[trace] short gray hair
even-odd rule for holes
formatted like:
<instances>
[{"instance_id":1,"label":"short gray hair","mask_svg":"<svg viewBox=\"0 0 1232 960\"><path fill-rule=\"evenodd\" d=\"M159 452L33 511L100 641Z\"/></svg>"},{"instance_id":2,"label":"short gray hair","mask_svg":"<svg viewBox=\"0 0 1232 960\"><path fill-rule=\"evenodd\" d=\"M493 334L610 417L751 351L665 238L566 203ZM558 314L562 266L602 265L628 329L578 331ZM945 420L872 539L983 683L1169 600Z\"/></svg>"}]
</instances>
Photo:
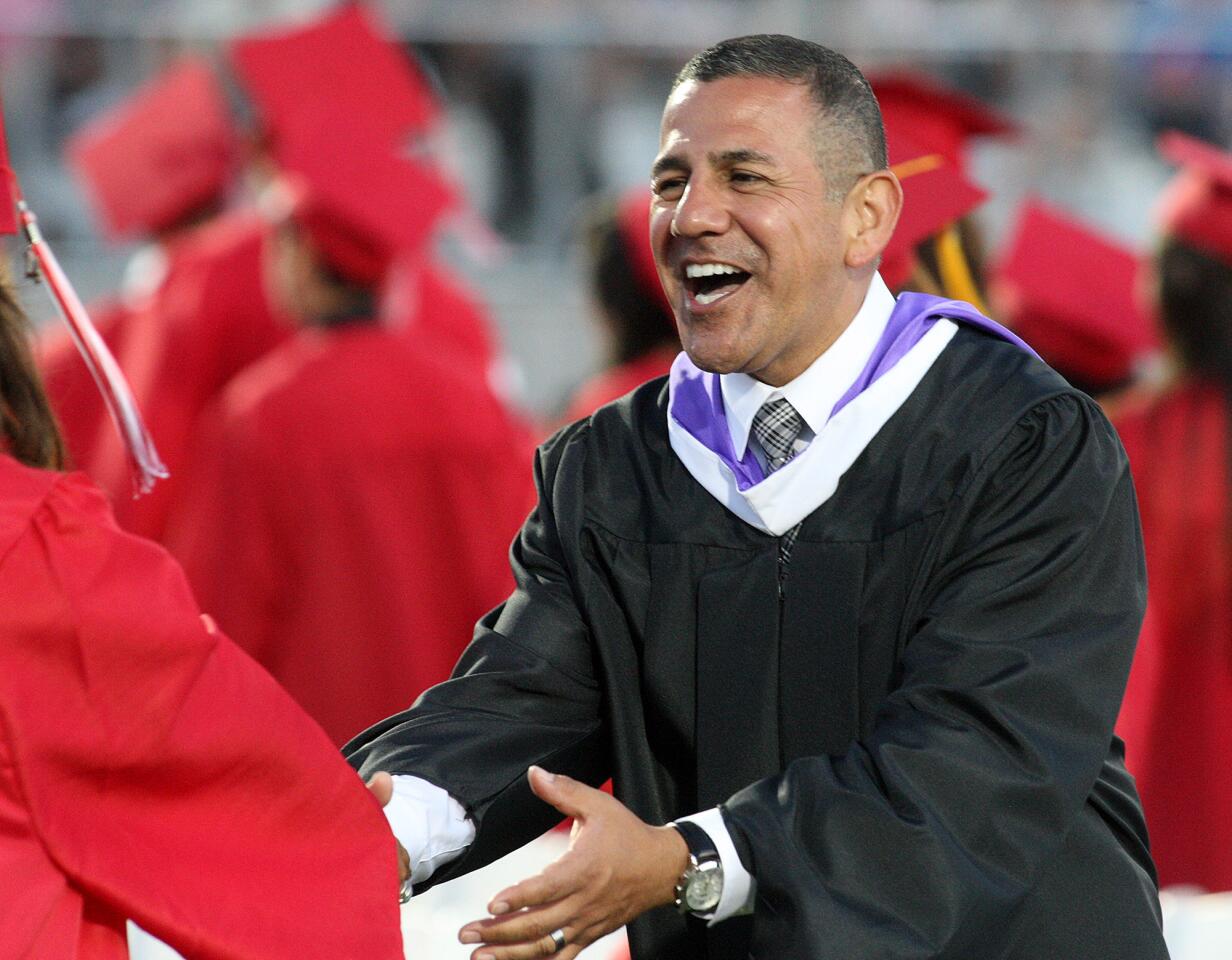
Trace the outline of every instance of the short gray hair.
<instances>
[{"instance_id":1,"label":"short gray hair","mask_svg":"<svg viewBox=\"0 0 1232 960\"><path fill-rule=\"evenodd\" d=\"M885 132L880 107L868 82L856 66L843 55L819 44L785 35L761 34L725 40L695 55L677 74L671 90L688 81L706 82L733 77L770 77L805 85L818 108L818 164L831 185L831 193L841 197L860 175L887 167Z\"/></svg>"}]
</instances>

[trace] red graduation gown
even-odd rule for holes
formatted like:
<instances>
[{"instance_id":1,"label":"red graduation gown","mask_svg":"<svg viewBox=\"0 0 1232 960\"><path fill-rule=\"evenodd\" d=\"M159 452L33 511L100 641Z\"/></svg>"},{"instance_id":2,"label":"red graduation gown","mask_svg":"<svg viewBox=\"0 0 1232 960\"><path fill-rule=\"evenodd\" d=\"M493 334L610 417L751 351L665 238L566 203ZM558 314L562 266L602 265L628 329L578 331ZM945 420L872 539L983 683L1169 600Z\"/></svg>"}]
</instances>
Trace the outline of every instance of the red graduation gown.
<instances>
[{"instance_id":1,"label":"red graduation gown","mask_svg":"<svg viewBox=\"0 0 1232 960\"><path fill-rule=\"evenodd\" d=\"M1141 794L1161 885L1196 884L1210 890L1232 890L1232 545L1229 511L1228 446L1228 400L1215 388L1188 381L1150 404L1119 416L1117 426L1130 459L1141 511L1150 586L1148 607L1117 728L1127 744L1127 762Z\"/></svg>"},{"instance_id":2,"label":"red graduation gown","mask_svg":"<svg viewBox=\"0 0 1232 960\"><path fill-rule=\"evenodd\" d=\"M161 541L182 489L183 475L191 464L197 418L234 374L287 338L292 330L271 307L263 289L262 252L270 226L253 212L237 211L220 216L181 241L176 253L179 268L171 273L155 301L139 316L119 358L163 460L172 475L147 496L133 500L127 463L117 434L112 429L96 455L97 476L113 498L117 519L124 528Z\"/></svg>"},{"instance_id":3,"label":"red graduation gown","mask_svg":"<svg viewBox=\"0 0 1232 960\"><path fill-rule=\"evenodd\" d=\"M201 462L169 543L183 561L195 590L226 631L246 647L339 743L411 703L420 691L448 676L480 616L504 597L513 583L506 558L510 542L532 505L531 440L473 372L466 375L417 348L405 333L360 323L327 330L306 330L234 380L202 441Z\"/></svg>"},{"instance_id":4,"label":"red graduation gown","mask_svg":"<svg viewBox=\"0 0 1232 960\"><path fill-rule=\"evenodd\" d=\"M130 384L160 455L172 475L146 496L134 501L126 453L84 366L65 339L39 352L52 404L64 425L73 460L112 498L116 519L126 529L161 541L193 451L193 434L198 416L234 374L287 338L293 330L270 306L264 292L261 260L268 224L253 212L237 211L223 215L165 245L168 267L161 284L137 305L104 322L105 336Z\"/></svg>"},{"instance_id":5,"label":"red graduation gown","mask_svg":"<svg viewBox=\"0 0 1232 960\"><path fill-rule=\"evenodd\" d=\"M44 960L127 958L124 923L127 917L194 959L401 958L395 850L376 802L320 731L267 675L201 616L178 566L159 547L117 529L101 494L82 477L34 470L0 455L0 903L0 956Z\"/></svg>"},{"instance_id":6,"label":"red graduation gown","mask_svg":"<svg viewBox=\"0 0 1232 960\"><path fill-rule=\"evenodd\" d=\"M601 372L582 386L571 401L565 417L566 423L588 416L600 407L626 394L647 381L667 374L679 350L673 347L659 349Z\"/></svg>"},{"instance_id":7,"label":"red graduation gown","mask_svg":"<svg viewBox=\"0 0 1232 960\"><path fill-rule=\"evenodd\" d=\"M418 295L414 320L408 325L407 330L421 348L457 367L476 371L480 377L487 377L499 354L498 338L484 308L462 281L441 264L428 262L423 265L418 278Z\"/></svg>"}]
</instances>

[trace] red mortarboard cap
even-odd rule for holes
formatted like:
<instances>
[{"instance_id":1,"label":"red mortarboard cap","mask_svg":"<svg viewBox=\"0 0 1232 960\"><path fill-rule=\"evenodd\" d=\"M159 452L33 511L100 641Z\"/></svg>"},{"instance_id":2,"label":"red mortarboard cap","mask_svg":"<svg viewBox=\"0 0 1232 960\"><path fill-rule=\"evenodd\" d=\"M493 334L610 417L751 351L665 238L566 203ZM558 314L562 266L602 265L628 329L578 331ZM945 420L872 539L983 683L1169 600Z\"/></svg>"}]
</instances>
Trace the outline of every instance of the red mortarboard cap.
<instances>
[{"instance_id":1,"label":"red mortarboard cap","mask_svg":"<svg viewBox=\"0 0 1232 960\"><path fill-rule=\"evenodd\" d=\"M880 272L888 286L895 289L907 280L914 263L914 249L917 244L934 235L972 211L987 199L987 193L969 181L938 152L925 150L905 137L900 137L888 144L890 166L902 183L904 198L902 211L893 236L883 252Z\"/></svg>"},{"instance_id":2,"label":"red mortarboard cap","mask_svg":"<svg viewBox=\"0 0 1232 960\"><path fill-rule=\"evenodd\" d=\"M1138 258L1127 249L1034 198L1023 205L1008 246L992 271L992 281L1002 302L1003 320L1059 371L1095 389L1113 386L1130 378L1137 363L1159 347L1152 322L1135 295Z\"/></svg>"},{"instance_id":3,"label":"red mortarboard cap","mask_svg":"<svg viewBox=\"0 0 1232 960\"><path fill-rule=\"evenodd\" d=\"M1232 267L1232 153L1176 131L1169 131L1161 136L1158 149L1166 159L1182 168L1165 189L1156 205L1156 218L1161 231L1201 250Z\"/></svg>"},{"instance_id":4,"label":"red mortarboard cap","mask_svg":"<svg viewBox=\"0 0 1232 960\"><path fill-rule=\"evenodd\" d=\"M234 169L238 145L223 93L209 64L200 58L181 59L115 109L91 121L70 139L67 149L68 159L91 192L108 234L114 239L166 229L219 196Z\"/></svg>"},{"instance_id":5,"label":"red mortarboard cap","mask_svg":"<svg viewBox=\"0 0 1232 960\"><path fill-rule=\"evenodd\" d=\"M962 171L966 171L966 144L972 137L1001 136L1017 133L1020 128L1014 121L966 93L947 87L927 75L910 71L891 71L868 76L881 108L889 146L902 137L928 150L941 153L951 165Z\"/></svg>"},{"instance_id":6,"label":"red mortarboard cap","mask_svg":"<svg viewBox=\"0 0 1232 960\"><path fill-rule=\"evenodd\" d=\"M286 135L318 115L333 116L346 111L386 149L396 148L409 133L429 127L439 117L439 107L424 76L391 38L378 27L371 14L356 5L347 5L303 28L253 34L234 40L229 49L231 61L277 151Z\"/></svg>"},{"instance_id":7,"label":"red mortarboard cap","mask_svg":"<svg viewBox=\"0 0 1232 960\"><path fill-rule=\"evenodd\" d=\"M621 239L628 256L635 283L645 296L653 298L664 312L665 318L674 328L675 322L674 315L661 284L650 240L650 211L652 196L647 189L639 187L626 192L619 200L616 213Z\"/></svg>"},{"instance_id":8,"label":"red mortarboard cap","mask_svg":"<svg viewBox=\"0 0 1232 960\"><path fill-rule=\"evenodd\" d=\"M286 137L281 159L293 197L292 215L330 265L356 283L377 285L397 258L418 255L431 238L439 218L457 202L454 190L439 172L426 164L397 157L384 150L356 150L356 132L348 128L348 119L338 119Z\"/></svg>"}]
</instances>

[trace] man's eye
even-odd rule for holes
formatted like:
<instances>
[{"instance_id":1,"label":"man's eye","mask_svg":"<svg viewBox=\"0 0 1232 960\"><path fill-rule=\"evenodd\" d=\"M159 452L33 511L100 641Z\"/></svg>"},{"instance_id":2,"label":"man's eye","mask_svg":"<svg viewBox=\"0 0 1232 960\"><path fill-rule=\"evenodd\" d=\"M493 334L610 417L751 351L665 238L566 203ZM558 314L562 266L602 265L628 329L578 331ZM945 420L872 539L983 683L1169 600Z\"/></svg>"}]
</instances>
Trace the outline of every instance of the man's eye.
<instances>
[{"instance_id":1,"label":"man's eye","mask_svg":"<svg viewBox=\"0 0 1232 960\"><path fill-rule=\"evenodd\" d=\"M657 181L653 186L653 191L658 198L664 200L671 200L678 199L684 188L685 182L684 178L668 178Z\"/></svg>"},{"instance_id":2,"label":"man's eye","mask_svg":"<svg viewBox=\"0 0 1232 960\"><path fill-rule=\"evenodd\" d=\"M762 182L763 178L756 174L746 171L736 170L731 172L730 178L733 182L740 183L755 183Z\"/></svg>"}]
</instances>

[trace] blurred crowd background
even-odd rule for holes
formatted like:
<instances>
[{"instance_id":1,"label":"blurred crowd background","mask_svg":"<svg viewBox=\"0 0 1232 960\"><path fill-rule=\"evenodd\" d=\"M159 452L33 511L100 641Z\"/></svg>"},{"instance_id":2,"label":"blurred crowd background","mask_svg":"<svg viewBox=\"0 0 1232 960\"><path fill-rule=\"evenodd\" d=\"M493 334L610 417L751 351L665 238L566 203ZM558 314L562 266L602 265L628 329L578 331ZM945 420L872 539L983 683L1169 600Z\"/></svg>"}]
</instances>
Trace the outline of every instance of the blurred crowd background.
<instances>
[{"instance_id":1,"label":"blurred crowd background","mask_svg":"<svg viewBox=\"0 0 1232 960\"><path fill-rule=\"evenodd\" d=\"M1030 5L997 0L539 0L514 4L493 0L387 0L373 5L436 79L448 108L442 148L476 209L494 231L493 242L450 250L451 260L483 292L519 370L519 398L535 414L552 414L601 359L598 335L588 315L578 226L588 197L643 183L657 144L658 119L670 78L689 55L720 38L751 32L786 32L823 42L847 53L862 69L916 65L1001 109L1023 125L1020 137L972 144L973 178L993 194L980 215L993 246L1006 232L1019 199L1032 190L1135 246L1147 243L1150 205L1170 172L1153 147L1156 133L1169 126L1221 143L1232 134L1232 6L1216 0L1044 0ZM128 250L102 242L92 209L61 157L63 140L86 120L116 103L178 51L211 51L225 38L256 27L309 16L330 6L321 0L107 0L8 0L0 6L0 67L15 165L50 237L86 300L115 286ZM47 316L45 303L34 301L35 316Z\"/></svg>"}]
</instances>

